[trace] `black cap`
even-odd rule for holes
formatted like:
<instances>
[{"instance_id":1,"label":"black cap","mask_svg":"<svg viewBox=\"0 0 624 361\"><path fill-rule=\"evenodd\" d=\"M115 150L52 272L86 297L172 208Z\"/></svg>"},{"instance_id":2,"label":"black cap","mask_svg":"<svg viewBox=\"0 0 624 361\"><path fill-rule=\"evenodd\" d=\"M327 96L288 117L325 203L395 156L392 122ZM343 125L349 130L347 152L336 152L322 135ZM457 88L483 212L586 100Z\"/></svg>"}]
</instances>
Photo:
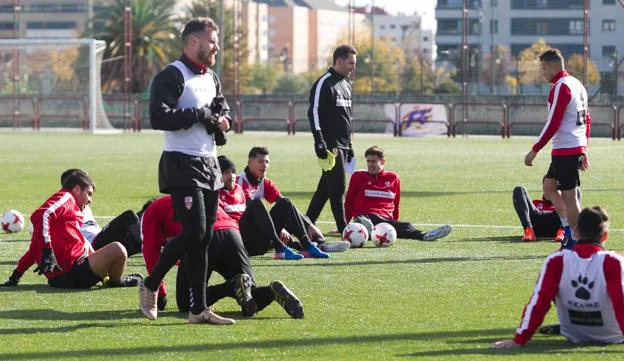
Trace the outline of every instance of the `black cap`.
<instances>
[{"instance_id":1,"label":"black cap","mask_svg":"<svg viewBox=\"0 0 624 361\"><path fill-rule=\"evenodd\" d=\"M224 155L219 155L218 158L219 165L222 172L226 170L231 169L235 172L235 164L228 158Z\"/></svg>"}]
</instances>

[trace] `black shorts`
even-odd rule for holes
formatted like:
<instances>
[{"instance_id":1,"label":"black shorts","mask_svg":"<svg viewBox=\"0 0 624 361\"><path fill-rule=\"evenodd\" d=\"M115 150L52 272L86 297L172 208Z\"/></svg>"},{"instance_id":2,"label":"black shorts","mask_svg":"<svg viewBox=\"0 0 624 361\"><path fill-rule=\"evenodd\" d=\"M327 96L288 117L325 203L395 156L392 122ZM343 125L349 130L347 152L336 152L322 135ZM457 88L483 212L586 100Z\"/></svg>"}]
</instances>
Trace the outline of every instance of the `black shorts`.
<instances>
[{"instance_id":1,"label":"black shorts","mask_svg":"<svg viewBox=\"0 0 624 361\"><path fill-rule=\"evenodd\" d=\"M551 156L551 163L545 177L557 180L556 181L557 189L564 190L568 190L573 189L581 185L579 174L579 171L584 154L577 154L579 155L561 156Z\"/></svg>"},{"instance_id":2,"label":"black shorts","mask_svg":"<svg viewBox=\"0 0 624 361\"><path fill-rule=\"evenodd\" d=\"M52 287L71 289L88 289L92 287L96 284L101 281L101 277L94 273L90 267L88 257L83 257L74 262L74 266L68 271L52 279L48 280L48 284Z\"/></svg>"},{"instance_id":3,"label":"black shorts","mask_svg":"<svg viewBox=\"0 0 624 361\"><path fill-rule=\"evenodd\" d=\"M171 194L176 189L204 189L216 191L223 187L223 183L222 174L215 156L203 157L189 155L179 152L174 152L164 151L161 156L159 163L159 186L161 193Z\"/></svg>"}]
</instances>

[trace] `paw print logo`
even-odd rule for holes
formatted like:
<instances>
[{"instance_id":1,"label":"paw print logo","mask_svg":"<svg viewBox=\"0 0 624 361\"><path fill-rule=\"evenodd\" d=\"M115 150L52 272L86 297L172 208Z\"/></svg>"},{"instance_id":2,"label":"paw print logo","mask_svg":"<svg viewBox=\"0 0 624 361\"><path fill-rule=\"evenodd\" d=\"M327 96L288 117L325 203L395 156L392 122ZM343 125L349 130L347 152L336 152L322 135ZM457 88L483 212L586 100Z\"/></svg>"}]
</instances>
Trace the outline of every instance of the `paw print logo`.
<instances>
[{"instance_id":1,"label":"paw print logo","mask_svg":"<svg viewBox=\"0 0 624 361\"><path fill-rule=\"evenodd\" d=\"M587 277L584 277L580 274L577 279L571 281L572 286L577 289L575 293L576 298L584 300L588 300L591 298L591 294L589 291L595 286L593 281L590 282Z\"/></svg>"}]
</instances>

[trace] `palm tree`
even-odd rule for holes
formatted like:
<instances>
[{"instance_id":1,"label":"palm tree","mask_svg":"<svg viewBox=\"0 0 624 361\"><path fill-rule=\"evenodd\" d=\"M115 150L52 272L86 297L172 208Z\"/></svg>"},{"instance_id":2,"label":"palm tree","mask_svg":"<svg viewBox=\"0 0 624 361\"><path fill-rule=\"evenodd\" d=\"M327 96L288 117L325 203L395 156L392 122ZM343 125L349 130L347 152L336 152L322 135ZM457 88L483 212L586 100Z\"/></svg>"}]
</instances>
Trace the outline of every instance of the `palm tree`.
<instances>
[{"instance_id":1,"label":"palm tree","mask_svg":"<svg viewBox=\"0 0 624 361\"><path fill-rule=\"evenodd\" d=\"M86 36L104 40L108 45L104 55L104 59L112 59L124 56L124 12L127 4L131 5L132 23L132 71L131 92L137 93L146 91L153 76L178 55L181 49L178 32L173 19L175 0L115 0L108 12L96 14L92 20L94 24L104 23L103 28L96 27L92 30L86 32ZM103 88L106 92L123 89L123 60L105 63L102 68L102 78Z\"/></svg>"}]
</instances>

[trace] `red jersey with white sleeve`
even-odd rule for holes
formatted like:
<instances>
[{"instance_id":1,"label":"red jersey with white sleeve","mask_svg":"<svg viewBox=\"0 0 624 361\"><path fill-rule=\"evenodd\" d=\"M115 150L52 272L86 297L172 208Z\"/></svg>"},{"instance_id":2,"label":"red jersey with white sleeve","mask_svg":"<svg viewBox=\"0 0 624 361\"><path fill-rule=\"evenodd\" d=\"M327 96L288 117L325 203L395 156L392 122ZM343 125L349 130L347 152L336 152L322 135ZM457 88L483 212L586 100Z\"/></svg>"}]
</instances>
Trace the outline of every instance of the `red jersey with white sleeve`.
<instances>
[{"instance_id":1,"label":"red jersey with white sleeve","mask_svg":"<svg viewBox=\"0 0 624 361\"><path fill-rule=\"evenodd\" d=\"M588 101L586 89L580 81L563 70L554 76L552 80L553 85L548 95L548 114L546 124L533 147L533 151L538 152L552 139L553 148L551 154L557 156L576 155L585 153L588 143L590 132L591 118L588 111Z\"/></svg>"},{"instance_id":2,"label":"red jersey with white sleeve","mask_svg":"<svg viewBox=\"0 0 624 361\"><path fill-rule=\"evenodd\" d=\"M239 222L242 216L246 209L246 198L241 186L235 183L231 190L222 187L219 191L219 204L228 215L232 218Z\"/></svg>"},{"instance_id":3,"label":"red jersey with white sleeve","mask_svg":"<svg viewBox=\"0 0 624 361\"><path fill-rule=\"evenodd\" d=\"M179 234L182 230L182 226L180 222L174 220L174 212L172 198L169 194L155 200L144 212L141 219L142 250L146 266L148 273L151 273L157 263L161 253L162 248L169 239ZM238 225L237 221L233 219L219 206L217 212L217 219L214 225L214 231L225 229L234 229L238 230ZM159 298L167 295L166 286L162 281L158 291Z\"/></svg>"},{"instance_id":4,"label":"red jersey with white sleeve","mask_svg":"<svg viewBox=\"0 0 624 361\"><path fill-rule=\"evenodd\" d=\"M80 230L83 220L82 212L78 206L74 197L68 189L60 189L47 200L36 210L32 213L30 220L33 225L33 233L28 252L30 257L29 261L39 264L41 259L41 249L46 248L52 248L56 260L62 271L49 272L45 274L48 279L52 279L63 273L67 272L74 266L74 262L80 258L88 255L90 248Z\"/></svg>"},{"instance_id":5,"label":"red jersey with white sleeve","mask_svg":"<svg viewBox=\"0 0 624 361\"><path fill-rule=\"evenodd\" d=\"M624 257L612 251L604 251L599 244L581 244L577 243L572 250L564 250L553 253L545 261L531 297L523 312L522 320L514 338L515 343L523 345L529 340L540 325L554 299L561 327L561 334L574 343L590 342L613 343L624 343L624 287L623 283Z\"/></svg>"},{"instance_id":6,"label":"red jersey with white sleeve","mask_svg":"<svg viewBox=\"0 0 624 361\"><path fill-rule=\"evenodd\" d=\"M263 199L270 203L273 203L282 196L278 188L274 182L268 178L265 177L258 181L254 179L244 171L238 177L237 182L241 187L245 195L246 199Z\"/></svg>"},{"instance_id":7,"label":"red jersey with white sleeve","mask_svg":"<svg viewBox=\"0 0 624 361\"><path fill-rule=\"evenodd\" d=\"M398 174L389 171L381 170L378 174L373 176L366 170L358 170L351 176L345 200L345 217L347 221L356 216L368 214L374 214L388 219L399 220L400 191L400 182Z\"/></svg>"}]
</instances>

